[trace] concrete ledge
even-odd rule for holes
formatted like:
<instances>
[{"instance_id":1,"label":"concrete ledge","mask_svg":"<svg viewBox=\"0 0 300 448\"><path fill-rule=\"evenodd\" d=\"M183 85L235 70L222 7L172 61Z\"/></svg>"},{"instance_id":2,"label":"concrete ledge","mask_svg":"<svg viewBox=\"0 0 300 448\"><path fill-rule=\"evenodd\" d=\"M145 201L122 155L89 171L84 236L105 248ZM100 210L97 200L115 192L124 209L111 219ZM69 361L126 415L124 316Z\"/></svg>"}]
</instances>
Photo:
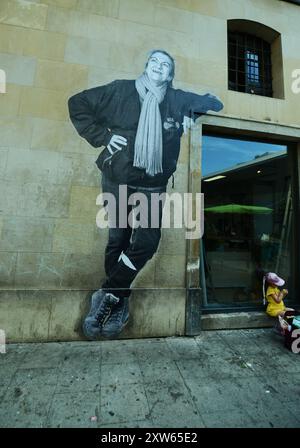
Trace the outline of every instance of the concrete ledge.
<instances>
[{"instance_id":1,"label":"concrete ledge","mask_svg":"<svg viewBox=\"0 0 300 448\"><path fill-rule=\"evenodd\" d=\"M85 339L81 331L82 320L89 310L91 295L93 291L87 290L29 290L12 290L0 290L0 329L4 331L7 343L25 342L76 341ZM186 291L184 288L178 289L134 289L130 301L130 321L119 339L128 338L168 337L184 335Z\"/></svg>"},{"instance_id":2,"label":"concrete ledge","mask_svg":"<svg viewBox=\"0 0 300 448\"><path fill-rule=\"evenodd\" d=\"M272 327L274 324L274 319L270 317L263 312L239 312L235 313L226 313L210 314L202 315L201 320L201 330L212 330L231 329L254 328L259 328Z\"/></svg>"}]
</instances>

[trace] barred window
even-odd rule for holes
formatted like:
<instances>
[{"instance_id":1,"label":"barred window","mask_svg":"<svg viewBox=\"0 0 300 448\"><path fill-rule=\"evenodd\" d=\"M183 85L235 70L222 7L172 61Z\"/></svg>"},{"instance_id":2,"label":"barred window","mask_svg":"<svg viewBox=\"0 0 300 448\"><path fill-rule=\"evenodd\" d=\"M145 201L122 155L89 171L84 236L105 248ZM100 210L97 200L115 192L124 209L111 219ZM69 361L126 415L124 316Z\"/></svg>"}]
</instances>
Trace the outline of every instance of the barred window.
<instances>
[{"instance_id":1,"label":"barred window","mask_svg":"<svg viewBox=\"0 0 300 448\"><path fill-rule=\"evenodd\" d=\"M229 89L237 91L272 97L273 96L272 85L271 47L269 43L260 38L250 34L238 32L228 32L228 75Z\"/></svg>"}]
</instances>

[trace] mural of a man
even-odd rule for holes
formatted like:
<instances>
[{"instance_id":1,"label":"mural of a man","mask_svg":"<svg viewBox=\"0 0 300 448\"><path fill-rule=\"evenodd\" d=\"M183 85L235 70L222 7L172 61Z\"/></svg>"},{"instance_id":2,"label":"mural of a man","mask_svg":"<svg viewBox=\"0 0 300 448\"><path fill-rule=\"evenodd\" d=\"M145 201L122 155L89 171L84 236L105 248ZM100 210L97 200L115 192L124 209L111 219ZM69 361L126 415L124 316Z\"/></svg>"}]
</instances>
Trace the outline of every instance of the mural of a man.
<instances>
[{"instance_id":1,"label":"mural of a man","mask_svg":"<svg viewBox=\"0 0 300 448\"><path fill-rule=\"evenodd\" d=\"M163 50L154 50L149 53L143 74L135 80L116 80L106 85L86 90L71 97L68 102L71 121L81 137L85 138L94 148L105 147L95 163L102 172L102 192L112 193L116 199L117 212L119 208L119 185L126 185L128 196L133 193L143 193L149 200L152 193L165 193L168 180L175 171L179 154L181 137L191 113L205 113L209 110L220 111L223 107L222 101L210 94L200 95L172 88L172 83L175 73L175 62L172 56ZM124 227L119 225L109 228L109 236L105 254L105 266L106 278L101 288L92 295L90 310L83 324L84 335L89 339L96 339L100 336L111 338L119 335L128 321L129 315L128 300L131 292L130 286L137 275L157 250L161 234L162 204L157 211L159 225L155 227L145 226L134 228L128 225ZM123 205L129 214L132 208L125 201ZM151 221L151 210L147 218Z\"/></svg>"}]
</instances>

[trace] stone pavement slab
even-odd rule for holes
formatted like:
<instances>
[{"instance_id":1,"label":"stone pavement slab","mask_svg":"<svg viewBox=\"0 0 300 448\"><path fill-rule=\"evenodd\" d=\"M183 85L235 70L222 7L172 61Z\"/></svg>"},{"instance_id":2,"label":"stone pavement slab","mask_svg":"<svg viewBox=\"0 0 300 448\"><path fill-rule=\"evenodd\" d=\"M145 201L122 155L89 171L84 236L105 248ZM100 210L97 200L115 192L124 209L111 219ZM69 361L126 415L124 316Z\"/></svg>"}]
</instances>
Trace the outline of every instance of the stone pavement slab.
<instances>
[{"instance_id":1,"label":"stone pavement slab","mask_svg":"<svg viewBox=\"0 0 300 448\"><path fill-rule=\"evenodd\" d=\"M272 333L271 329L206 331L195 337L180 337L126 340L64 342L21 344L9 344L5 354L0 354L0 427L123 428L255 428L300 427L300 355L289 352L283 345L283 341Z\"/></svg>"}]
</instances>

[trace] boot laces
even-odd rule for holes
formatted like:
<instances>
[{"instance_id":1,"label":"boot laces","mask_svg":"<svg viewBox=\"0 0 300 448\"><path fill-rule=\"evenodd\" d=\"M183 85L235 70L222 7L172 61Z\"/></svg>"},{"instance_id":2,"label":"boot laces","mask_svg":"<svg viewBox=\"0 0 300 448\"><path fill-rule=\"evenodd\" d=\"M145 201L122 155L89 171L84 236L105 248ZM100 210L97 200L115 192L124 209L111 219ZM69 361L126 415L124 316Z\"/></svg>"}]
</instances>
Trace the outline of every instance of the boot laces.
<instances>
[{"instance_id":1,"label":"boot laces","mask_svg":"<svg viewBox=\"0 0 300 448\"><path fill-rule=\"evenodd\" d=\"M104 299L104 300L98 312L97 312L95 317L99 325L103 325L110 315L114 304L109 302L109 301Z\"/></svg>"}]
</instances>

